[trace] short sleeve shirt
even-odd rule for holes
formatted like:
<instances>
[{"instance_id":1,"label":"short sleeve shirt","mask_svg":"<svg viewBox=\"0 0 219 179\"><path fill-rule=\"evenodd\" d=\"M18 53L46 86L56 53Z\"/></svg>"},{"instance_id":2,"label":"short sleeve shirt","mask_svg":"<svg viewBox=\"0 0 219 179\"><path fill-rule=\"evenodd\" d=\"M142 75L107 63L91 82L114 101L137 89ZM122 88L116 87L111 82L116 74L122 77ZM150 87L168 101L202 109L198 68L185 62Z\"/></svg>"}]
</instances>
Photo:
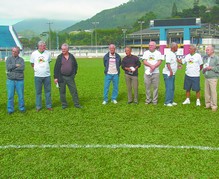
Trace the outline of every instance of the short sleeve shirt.
<instances>
[{"instance_id":1,"label":"short sleeve shirt","mask_svg":"<svg viewBox=\"0 0 219 179\"><path fill-rule=\"evenodd\" d=\"M168 65L169 63L172 70L174 76L177 70L177 61L176 54L174 52L170 51L166 54L166 64L163 70L163 74L165 74L169 75L170 73L169 69L167 67L167 63Z\"/></svg>"},{"instance_id":2,"label":"short sleeve shirt","mask_svg":"<svg viewBox=\"0 0 219 179\"><path fill-rule=\"evenodd\" d=\"M162 56L160 52L156 50L153 52L152 52L148 50L146 51L145 51L143 55L143 59L145 60L152 65L155 65L159 60L163 60ZM159 67L158 67L151 73L159 73ZM151 68L147 66L145 66L145 71L146 71Z\"/></svg>"},{"instance_id":3,"label":"short sleeve shirt","mask_svg":"<svg viewBox=\"0 0 219 179\"><path fill-rule=\"evenodd\" d=\"M200 65L204 64L203 63L203 61L201 55L197 53L196 53L192 55L190 54L186 55L184 59L182 61L183 64L186 64L186 75L192 77L199 77L200 75Z\"/></svg>"},{"instance_id":4,"label":"short sleeve shirt","mask_svg":"<svg viewBox=\"0 0 219 179\"><path fill-rule=\"evenodd\" d=\"M42 53L37 50L33 52L30 59L30 63L33 63L34 65L34 75L37 77L46 77L50 76L50 68L49 64L51 60L51 56L49 52L46 50L43 52Z\"/></svg>"}]
</instances>

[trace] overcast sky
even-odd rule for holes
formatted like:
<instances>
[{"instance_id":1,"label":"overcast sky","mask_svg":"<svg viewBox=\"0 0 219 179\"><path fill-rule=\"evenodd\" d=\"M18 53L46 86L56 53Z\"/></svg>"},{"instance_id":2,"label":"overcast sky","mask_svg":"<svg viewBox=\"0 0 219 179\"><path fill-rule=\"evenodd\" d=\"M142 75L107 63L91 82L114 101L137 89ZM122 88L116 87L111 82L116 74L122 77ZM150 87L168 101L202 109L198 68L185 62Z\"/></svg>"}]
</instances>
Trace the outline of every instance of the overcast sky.
<instances>
[{"instance_id":1,"label":"overcast sky","mask_svg":"<svg viewBox=\"0 0 219 179\"><path fill-rule=\"evenodd\" d=\"M105 9L113 8L129 1L130 0L36 0L38 1L30 0L1 0L0 7L0 24L6 24L11 25L16 22L26 19L33 18L39 18L71 20L77 21L84 20L93 16L97 13Z\"/></svg>"}]
</instances>

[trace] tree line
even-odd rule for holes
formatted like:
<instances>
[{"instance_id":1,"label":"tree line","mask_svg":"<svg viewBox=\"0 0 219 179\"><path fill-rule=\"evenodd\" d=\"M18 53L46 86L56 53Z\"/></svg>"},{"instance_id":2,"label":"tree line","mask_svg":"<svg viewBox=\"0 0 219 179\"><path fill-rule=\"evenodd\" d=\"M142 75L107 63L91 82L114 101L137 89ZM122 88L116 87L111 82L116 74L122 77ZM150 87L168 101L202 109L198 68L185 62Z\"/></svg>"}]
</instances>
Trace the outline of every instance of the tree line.
<instances>
[{"instance_id":1,"label":"tree line","mask_svg":"<svg viewBox=\"0 0 219 179\"><path fill-rule=\"evenodd\" d=\"M202 22L203 23L218 24L219 22L219 0L217 0L215 1L216 5L210 8L207 7L202 5L200 7L198 1L195 1L192 8L185 9L180 12L178 12L177 7L175 2L173 3L172 12L172 18L183 18L196 17L200 17Z\"/></svg>"}]
</instances>

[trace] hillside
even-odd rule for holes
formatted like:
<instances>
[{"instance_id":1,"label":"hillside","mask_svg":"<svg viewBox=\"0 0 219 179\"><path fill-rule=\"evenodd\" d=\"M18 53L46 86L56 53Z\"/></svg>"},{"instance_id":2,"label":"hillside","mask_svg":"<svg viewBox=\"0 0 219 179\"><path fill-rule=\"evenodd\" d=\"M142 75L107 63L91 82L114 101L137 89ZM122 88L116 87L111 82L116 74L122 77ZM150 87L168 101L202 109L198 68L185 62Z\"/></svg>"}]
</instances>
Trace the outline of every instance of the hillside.
<instances>
[{"instance_id":1,"label":"hillside","mask_svg":"<svg viewBox=\"0 0 219 179\"><path fill-rule=\"evenodd\" d=\"M99 22L97 28L110 28L127 26L131 26L135 21L146 13L150 11L152 11L156 14L158 18L165 18L170 16L171 15L173 3L176 2L177 7L179 12L183 9L185 9L193 7L193 4L194 0L152 0L154 1L148 0L130 0L130 1L119 6L111 9L105 10L102 11L91 18L77 23L69 27L64 30L65 32L69 32L75 30L84 29L82 30L89 29L93 29L94 27L91 23L96 21ZM215 4L215 0L200 0L198 5L204 5L210 7L214 5Z\"/></svg>"},{"instance_id":2,"label":"hillside","mask_svg":"<svg viewBox=\"0 0 219 179\"><path fill-rule=\"evenodd\" d=\"M27 31L32 31L34 33L39 34L43 32L48 31L49 27L48 22L52 22L51 27L52 30L55 31L60 31L76 23L76 22L72 20L73 21L67 20L57 20L39 19L27 19L29 20L24 20L15 24L14 27L17 32L22 34L22 32L25 33Z\"/></svg>"}]
</instances>

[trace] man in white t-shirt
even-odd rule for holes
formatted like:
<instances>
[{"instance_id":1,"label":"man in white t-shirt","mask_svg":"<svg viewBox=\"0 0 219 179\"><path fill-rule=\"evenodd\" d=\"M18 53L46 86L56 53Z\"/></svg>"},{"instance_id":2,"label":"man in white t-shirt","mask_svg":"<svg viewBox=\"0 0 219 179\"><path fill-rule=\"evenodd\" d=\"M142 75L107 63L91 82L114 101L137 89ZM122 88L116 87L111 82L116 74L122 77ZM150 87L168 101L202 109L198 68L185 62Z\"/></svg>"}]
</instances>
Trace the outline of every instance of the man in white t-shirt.
<instances>
[{"instance_id":1,"label":"man in white t-shirt","mask_svg":"<svg viewBox=\"0 0 219 179\"><path fill-rule=\"evenodd\" d=\"M143 55L144 64L145 68L144 80L146 91L146 97L145 104L150 104L151 102L155 105L157 104L158 100L158 95L159 77L159 66L160 66L163 59L161 53L157 50L156 49L156 42L152 41L149 44L149 50L145 51ZM151 99L151 86L153 86L153 99Z\"/></svg>"},{"instance_id":2,"label":"man in white t-shirt","mask_svg":"<svg viewBox=\"0 0 219 179\"><path fill-rule=\"evenodd\" d=\"M38 113L41 110L42 106L42 86L44 86L45 97L46 103L46 107L48 110L52 110L51 93L51 84L50 71L50 67L49 63L51 62L51 53L46 50L46 46L45 42L41 41L39 41L38 44L38 50L34 51L31 56L30 61L31 64L34 70L34 75L36 94L36 109Z\"/></svg>"},{"instance_id":3,"label":"man in white t-shirt","mask_svg":"<svg viewBox=\"0 0 219 179\"><path fill-rule=\"evenodd\" d=\"M165 83L165 89L166 87L165 94L165 101L164 105L169 107L174 106L175 106L178 104L173 101L174 97L175 85L175 74L177 70L178 65L177 62L177 58L175 53L178 49L178 47L177 43L173 42L170 46L171 50L166 54L166 64L163 70L163 75Z\"/></svg>"},{"instance_id":4,"label":"man in white t-shirt","mask_svg":"<svg viewBox=\"0 0 219 179\"><path fill-rule=\"evenodd\" d=\"M200 54L196 53L196 46L194 45L190 45L189 51L191 52L187 55L186 55L184 59L180 60L178 60L179 63L186 64L186 69L184 83L184 88L186 91L186 100L182 103L185 104L190 104L190 91L191 89L196 92L196 98L197 98L196 102L196 106L200 106L201 105L200 100L200 71L202 68L203 62L202 58Z\"/></svg>"}]
</instances>

